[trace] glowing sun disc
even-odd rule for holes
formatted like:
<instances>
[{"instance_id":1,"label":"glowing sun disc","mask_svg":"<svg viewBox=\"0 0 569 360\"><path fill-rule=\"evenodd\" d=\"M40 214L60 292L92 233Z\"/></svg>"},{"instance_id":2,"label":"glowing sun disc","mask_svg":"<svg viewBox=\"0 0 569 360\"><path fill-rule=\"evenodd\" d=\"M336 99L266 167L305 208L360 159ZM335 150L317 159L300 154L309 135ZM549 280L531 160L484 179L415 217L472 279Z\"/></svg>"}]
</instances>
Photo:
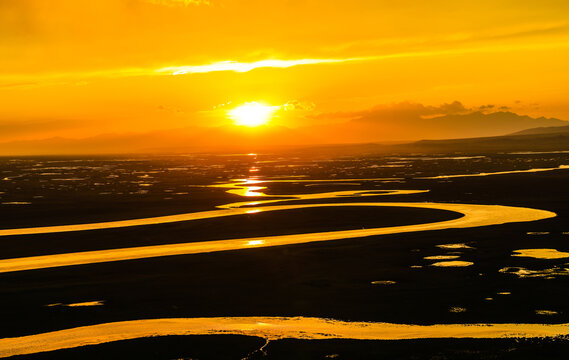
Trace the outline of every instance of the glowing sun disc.
<instances>
[{"instance_id":1,"label":"glowing sun disc","mask_svg":"<svg viewBox=\"0 0 569 360\"><path fill-rule=\"evenodd\" d=\"M273 115L281 107L275 106L270 106L255 102L250 102L242 105L229 111L228 112L229 117L233 120L234 124L240 126L256 127L268 123Z\"/></svg>"}]
</instances>

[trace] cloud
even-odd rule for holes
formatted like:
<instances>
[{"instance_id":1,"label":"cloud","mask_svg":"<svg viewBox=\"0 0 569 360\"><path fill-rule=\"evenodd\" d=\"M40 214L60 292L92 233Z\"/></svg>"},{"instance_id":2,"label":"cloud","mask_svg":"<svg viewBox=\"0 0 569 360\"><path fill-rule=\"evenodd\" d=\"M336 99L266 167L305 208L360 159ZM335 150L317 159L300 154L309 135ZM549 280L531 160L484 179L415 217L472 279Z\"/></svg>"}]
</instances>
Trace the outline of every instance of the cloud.
<instances>
[{"instance_id":1,"label":"cloud","mask_svg":"<svg viewBox=\"0 0 569 360\"><path fill-rule=\"evenodd\" d=\"M494 46L475 48L459 48L410 52L404 51L377 55L354 57L325 58L281 59L267 59L250 62L243 62L231 60L221 61L205 64L170 66L158 68L140 67L129 67L113 69L108 68L92 71L79 71L55 73L22 73L12 72L3 74L0 70L0 88L5 87L12 83L29 82L39 85L49 82L53 83L61 81L68 81L73 82L90 78L113 78L139 76L172 75L198 74L228 71L243 73L262 68L276 68L285 69L297 66L309 65L332 64L379 61L403 58L414 58L453 55L460 55L485 52L505 52L521 50L554 49L569 48L569 42L561 43L530 43Z\"/></svg>"},{"instance_id":2,"label":"cloud","mask_svg":"<svg viewBox=\"0 0 569 360\"><path fill-rule=\"evenodd\" d=\"M501 46L507 46L515 50L541 46L551 42L555 48L569 35L569 24L566 20L561 22L541 22L512 26L489 27L485 30L471 31L454 31L446 33L423 35L419 34L412 36L376 37L361 39L321 46L320 49L329 54L340 53L347 53L369 55L380 51L384 54L377 56L388 58L391 54L395 57L401 57L397 54L403 54L407 56L456 54L481 51L499 51ZM430 53L424 49L430 49Z\"/></svg>"},{"instance_id":3,"label":"cloud","mask_svg":"<svg viewBox=\"0 0 569 360\"><path fill-rule=\"evenodd\" d=\"M569 47L569 44L542 44L538 45L528 44L524 44L519 46L505 47L472 48L466 49L449 49L437 51L399 52L388 54L358 57L342 58L314 58L285 60L277 59L268 59L251 62L241 62L229 60L200 65L170 66L152 70L156 74L178 75L206 73L224 71L230 71L243 73L262 68L279 68L284 69L297 66L307 65L351 63L355 62L378 61L401 58L406 58L425 57L447 55L455 55L482 52L501 52L525 49L550 48ZM126 69L122 72L125 76L132 75L151 75L151 71L147 70L130 69Z\"/></svg>"},{"instance_id":4,"label":"cloud","mask_svg":"<svg viewBox=\"0 0 569 360\"><path fill-rule=\"evenodd\" d=\"M488 105L484 105L471 109L474 111L485 113L490 113L498 111L503 111L501 112L513 110L512 109L511 107L502 105L503 106L499 106L492 104L486 104Z\"/></svg>"},{"instance_id":5,"label":"cloud","mask_svg":"<svg viewBox=\"0 0 569 360\"><path fill-rule=\"evenodd\" d=\"M228 102L220 104L215 105L213 108L213 110L216 110L225 108L229 106L231 106L232 102L233 101L228 101Z\"/></svg>"},{"instance_id":6,"label":"cloud","mask_svg":"<svg viewBox=\"0 0 569 360\"><path fill-rule=\"evenodd\" d=\"M312 127L310 132L319 134L324 138L334 139L341 135L342 141L355 143L362 142L390 141L432 139L447 139L504 135L535 127L548 126L561 126L566 122L552 118L534 118L505 110L503 106L492 104L469 107L458 101L436 105L426 105L418 103L404 102L376 106L370 109L352 112L328 113L307 116L311 121Z\"/></svg>"},{"instance_id":7,"label":"cloud","mask_svg":"<svg viewBox=\"0 0 569 360\"><path fill-rule=\"evenodd\" d=\"M445 103L437 107L430 106L426 108L428 109L436 114L441 114L445 115L452 114L459 114L464 113L469 111L471 109L467 109L462 103L458 101L455 101L451 103Z\"/></svg>"},{"instance_id":8,"label":"cloud","mask_svg":"<svg viewBox=\"0 0 569 360\"><path fill-rule=\"evenodd\" d=\"M316 106L313 102L295 100L291 100L286 103L272 106L274 108L278 108L279 111L289 112L298 111L313 111ZM212 110L204 111L207 112L221 110L225 111L225 109L241 105L238 103L236 104L231 101L227 101L229 102L215 105Z\"/></svg>"},{"instance_id":9,"label":"cloud","mask_svg":"<svg viewBox=\"0 0 569 360\"><path fill-rule=\"evenodd\" d=\"M478 108L478 109L483 110L487 110L494 109L496 106L492 104L487 104L489 105L483 105L479 107Z\"/></svg>"},{"instance_id":10,"label":"cloud","mask_svg":"<svg viewBox=\"0 0 569 360\"><path fill-rule=\"evenodd\" d=\"M351 58L347 59L301 59L285 60L273 59L250 62L224 61L207 64L197 65L174 66L155 69L149 68L134 68L112 69L97 71L74 72L39 74L10 74L4 75L0 74L0 88L19 86L23 83L27 86L33 85L38 86L42 84L51 84L66 80L71 83L91 78L117 78L139 76L155 76L197 74L228 71L243 73L262 68L279 68L284 69L298 66L324 64L332 64L368 60L364 58Z\"/></svg>"},{"instance_id":11,"label":"cloud","mask_svg":"<svg viewBox=\"0 0 569 360\"><path fill-rule=\"evenodd\" d=\"M353 113L351 117L358 120L365 121L376 121L377 118L393 120L404 119L426 119L440 116L462 114L474 111L473 110L465 107L460 101L455 101L450 103L444 103L438 106L423 105L423 104L407 102L396 103L387 105L378 105L371 109ZM342 115L349 118L348 112Z\"/></svg>"},{"instance_id":12,"label":"cloud","mask_svg":"<svg viewBox=\"0 0 569 360\"><path fill-rule=\"evenodd\" d=\"M180 66L166 67L155 70L155 72L161 74L180 75L196 73L205 73L221 71L248 72L255 69L262 68L288 68L301 65L328 64L348 62L360 60L363 59L304 59L288 60L271 59L252 62L223 61L205 65L198 65Z\"/></svg>"},{"instance_id":13,"label":"cloud","mask_svg":"<svg viewBox=\"0 0 569 360\"><path fill-rule=\"evenodd\" d=\"M331 8L323 1L302 1L176 0L109 0L87 1L59 0L0 0L0 71L1 75L35 73L40 75L70 71L108 71L130 67L147 68L179 64L179 73L185 73L185 65L216 59L240 59L251 54L284 54L289 58L332 59L358 57L375 60L499 51L566 47L569 23L558 19L563 13L562 0L551 18L536 16L535 20L519 22L526 17L512 16L493 23L485 16L471 15L473 21L460 21L460 16L447 16L446 10L417 0L405 5L388 4L371 0L339 3ZM398 11L400 6L410 9L437 9L433 15L448 17L449 23L439 22L420 11ZM187 72L210 72L206 69L189 68ZM334 26L345 17L345 26ZM235 63L231 71L249 71L235 68ZM424 26L433 22L441 26ZM535 8L549 7L536 4ZM291 27L290 18L295 20Z\"/></svg>"},{"instance_id":14,"label":"cloud","mask_svg":"<svg viewBox=\"0 0 569 360\"><path fill-rule=\"evenodd\" d=\"M390 104L378 105L370 109L350 112L323 113L312 116L312 118L320 120L324 119L351 120L358 122L375 122L379 121L386 122L395 122L403 120L419 122L448 115L463 115L475 113L491 113L499 111L506 111L510 109L509 107L490 104L472 107L467 107L459 101L454 101L449 103L445 103L435 106L409 102L403 102Z\"/></svg>"},{"instance_id":15,"label":"cloud","mask_svg":"<svg viewBox=\"0 0 569 360\"><path fill-rule=\"evenodd\" d=\"M292 100L281 106L284 111L310 111L314 110L316 106L313 102L304 102L296 100Z\"/></svg>"}]
</instances>

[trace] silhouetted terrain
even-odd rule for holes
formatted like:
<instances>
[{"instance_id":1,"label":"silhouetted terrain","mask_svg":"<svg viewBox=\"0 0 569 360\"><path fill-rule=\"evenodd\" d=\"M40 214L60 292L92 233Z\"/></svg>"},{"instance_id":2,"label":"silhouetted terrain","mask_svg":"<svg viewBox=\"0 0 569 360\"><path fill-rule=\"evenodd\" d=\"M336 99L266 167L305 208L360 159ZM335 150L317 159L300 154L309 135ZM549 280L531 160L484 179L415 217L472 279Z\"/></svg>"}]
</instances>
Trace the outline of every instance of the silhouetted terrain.
<instances>
[{"instance_id":1,"label":"silhouetted terrain","mask_svg":"<svg viewBox=\"0 0 569 360\"><path fill-rule=\"evenodd\" d=\"M520 131L513 134L511 135L527 135L548 134L569 133L569 126L554 126L552 127L545 127L533 128L525 130Z\"/></svg>"},{"instance_id":2,"label":"silhouetted terrain","mask_svg":"<svg viewBox=\"0 0 569 360\"><path fill-rule=\"evenodd\" d=\"M399 148L403 151L442 152L460 152L465 153L488 152L504 151L508 152L515 151L560 151L569 150L569 132L564 133L545 134L529 135L517 135L493 137L464 139L444 140L423 140L415 143L403 145Z\"/></svg>"}]
</instances>

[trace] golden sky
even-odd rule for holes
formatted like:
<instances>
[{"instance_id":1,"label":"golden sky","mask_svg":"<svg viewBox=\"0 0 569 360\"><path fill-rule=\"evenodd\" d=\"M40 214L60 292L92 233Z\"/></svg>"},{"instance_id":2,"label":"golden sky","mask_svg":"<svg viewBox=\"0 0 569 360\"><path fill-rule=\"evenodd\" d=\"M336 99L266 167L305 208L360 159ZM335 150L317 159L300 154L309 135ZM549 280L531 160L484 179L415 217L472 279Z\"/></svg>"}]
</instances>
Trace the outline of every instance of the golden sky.
<instances>
[{"instance_id":1,"label":"golden sky","mask_svg":"<svg viewBox=\"0 0 569 360\"><path fill-rule=\"evenodd\" d=\"M113 132L127 132L231 124L226 111L243 103L258 102L281 107L271 123L289 127L334 125L353 114L392 104L424 104L432 107L459 101L471 109L490 104L521 114L569 119L569 1L565 0L354 0L348 1L308 0L0 0L0 141L43 138L52 136L81 137ZM413 138L412 133L400 138Z\"/></svg>"}]
</instances>

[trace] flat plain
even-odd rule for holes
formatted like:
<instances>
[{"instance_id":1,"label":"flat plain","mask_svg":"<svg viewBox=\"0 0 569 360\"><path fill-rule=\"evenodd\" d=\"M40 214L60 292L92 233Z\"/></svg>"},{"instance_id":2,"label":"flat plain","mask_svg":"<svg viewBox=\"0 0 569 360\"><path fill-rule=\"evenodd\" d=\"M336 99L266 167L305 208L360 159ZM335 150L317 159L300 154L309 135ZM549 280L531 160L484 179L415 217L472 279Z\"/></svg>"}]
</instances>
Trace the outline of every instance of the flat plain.
<instances>
[{"instance_id":1,"label":"flat plain","mask_svg":"<svg viewBox=\"0 0 569 360\"><path fill-rule=\"evenodd\" d=\"M106 222L218 210L226 204L249 202L238 206L247 207L301 204L382 203L435 203L512 206L554 212L556 216L537 221L514 221L490 226L417 231L270 247L252 246L246 249L148 258L0 273L0 337L4 339L114 322L148 319L225 318L245 317L320 318L342 321L421 325L467 324L569 324L568 292L569 268L569 220L569 155L553 153L453 155L371 156L324 159L256 154L227 156L213 155L145 157L57 157L5 159L0 160L0 227L8 229ZM173 244L414 225L456 220L463 215L453 211L395 206L327 206L274 211L254 211L240 215L148 225L81 231L5 236L0 238L0 260L36 256ZM457 339L350 340L266 339L245 334L205 335L149 337L22 355L17 358L167 358L378 358L452 358L535 357L536 353L560 358L569 347L563 335L545 338ZM520 256L519 250L533 250L530 256ZM393 190L422 190L389 194ZM343 195L313 196L339 192Z\"/></svg>"}]
</instances>

